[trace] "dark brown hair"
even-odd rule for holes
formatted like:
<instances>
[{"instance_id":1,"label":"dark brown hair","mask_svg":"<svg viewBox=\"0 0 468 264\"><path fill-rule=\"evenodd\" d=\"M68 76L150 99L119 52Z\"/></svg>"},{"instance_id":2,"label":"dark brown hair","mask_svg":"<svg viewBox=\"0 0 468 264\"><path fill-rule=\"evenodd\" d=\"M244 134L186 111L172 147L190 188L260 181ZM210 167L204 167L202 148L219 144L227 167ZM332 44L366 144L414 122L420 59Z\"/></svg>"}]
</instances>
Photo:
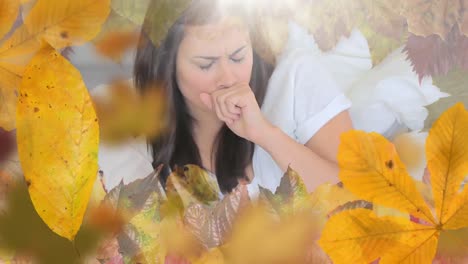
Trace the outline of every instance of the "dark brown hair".
<instances>
[{"instance_id":1,"label":"dark brown hair","mask_svg":"<svg viewBox=\"0 0 468 264\"><path fill-rule=\"evenodd\" d=\"M179 89L176 79L176 58L179 46L184 36L184 25L202 25L221 18L226 11L230 15L239 16L248 23L247 13L237 6L225 7L221 10L217 1L211 0L192 0L189 6L169 29L164 39L159 42L157 47L149 38L154 26L151 17L154 13L150 4L143 27L139 46L137 51L134 68L134 81L137 89L144 89L155 83L160 89L164 89L167 101L166 131L150 142L153 158L153 167L163 164L167 165L171 168L188 164L202 165L200 154L192 134L194 118L190 115L184 99ZM246 179L245 170L252 160L254 148L254 144L238 136L225 125L220 130L216 139L212 155L215 159L215 171L219 186L223 193L229 192L238 185L238 179ZM273 66L265 62L254 50L252 72L250 85L260 106L263 102L268 82L272 72ZM167 177L167 166L166 167L166 174L163 178L163 184Z\"/></svg>"}]
</instances>

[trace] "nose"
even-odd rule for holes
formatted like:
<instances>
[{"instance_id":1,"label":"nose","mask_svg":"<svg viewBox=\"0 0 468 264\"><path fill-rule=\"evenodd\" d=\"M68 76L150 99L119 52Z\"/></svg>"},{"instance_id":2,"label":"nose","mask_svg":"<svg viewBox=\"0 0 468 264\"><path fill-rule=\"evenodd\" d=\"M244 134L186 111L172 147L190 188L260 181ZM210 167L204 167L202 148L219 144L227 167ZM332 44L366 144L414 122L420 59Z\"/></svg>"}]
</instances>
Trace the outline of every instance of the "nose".
<instances>
[{"instance_id":1,"label":"nose","mask_svg":"<svg viewBox=\"0 0 468 264\"><path fill-rule=\"evenodd\" d=\"M219 70L217 87L221 89L228 88L236 84L237 79L232 65L231 65L227 62L221 62L220 65Z\"/></svg>"}]
</instances>

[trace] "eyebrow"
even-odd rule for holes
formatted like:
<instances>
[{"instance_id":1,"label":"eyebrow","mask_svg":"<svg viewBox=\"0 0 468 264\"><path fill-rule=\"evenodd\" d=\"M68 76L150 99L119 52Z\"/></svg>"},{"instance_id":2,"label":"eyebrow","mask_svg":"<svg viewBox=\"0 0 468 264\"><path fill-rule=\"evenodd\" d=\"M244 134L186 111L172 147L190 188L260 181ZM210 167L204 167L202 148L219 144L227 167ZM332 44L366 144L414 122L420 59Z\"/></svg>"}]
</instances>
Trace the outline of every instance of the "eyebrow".
<instances>
[{"instance_id":1,"label":"eyebrow","mask_svg":"<svg viewBox=\"0 0 468 264\"><path fill-rule=\"evenodd\" d=\"M215 60L219 59L219 57L211 56L196 56L193 58L199 58L209 60ZM245 45L241 47L236 50L232 53L231 52L230 57L237 55L237 54L243 50L246 46Z\"/></svg>"}]
</instances>

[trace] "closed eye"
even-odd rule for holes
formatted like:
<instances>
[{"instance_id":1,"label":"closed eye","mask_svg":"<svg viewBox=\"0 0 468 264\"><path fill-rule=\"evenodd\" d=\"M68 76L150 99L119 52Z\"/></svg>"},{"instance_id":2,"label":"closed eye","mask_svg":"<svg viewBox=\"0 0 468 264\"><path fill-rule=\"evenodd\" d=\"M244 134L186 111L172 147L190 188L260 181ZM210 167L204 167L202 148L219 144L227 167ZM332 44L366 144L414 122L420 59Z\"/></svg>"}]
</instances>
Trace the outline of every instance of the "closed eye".
<instances>
[{"instance_id":1,"label":"closed eye","mask_svg":"<svg viewBox=\"0 0 468 264\"><path fill-rule=\"evenodd\" d=\"M212 61L211 63L204 65L199 65L199 67L201 70L205 70L205 71L210 69L212 65L213 65L215 61Z\"/></svg>"},{"instance_id":2,"label":"closed eye","mask_svg":"<svg viewBox=\"0 0 468 264\"><path fill-rule=\"evenodd\" d=\"M246 57L241 57L243 58L231 58L232 61L236 63L241 63L244 59Z\"/></svg>"}]
</instances>

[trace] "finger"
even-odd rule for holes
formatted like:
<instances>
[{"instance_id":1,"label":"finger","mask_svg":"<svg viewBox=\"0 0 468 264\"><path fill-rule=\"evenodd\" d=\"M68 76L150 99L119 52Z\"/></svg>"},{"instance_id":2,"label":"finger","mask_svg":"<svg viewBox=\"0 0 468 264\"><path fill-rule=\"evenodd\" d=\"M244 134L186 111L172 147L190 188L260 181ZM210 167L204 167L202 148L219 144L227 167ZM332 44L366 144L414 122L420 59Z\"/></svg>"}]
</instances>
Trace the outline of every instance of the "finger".
<instances>
[{"instance_id":1,"label":"finger","mask_svg":"<svg viewBox=\"0 0 468 264\"><path fill-rule=\"evenodd\" d=\"M205 106L211 110L213 110L213 106L212 101L210 94L206 93L201 93L200 96L200 98L202 102Z\"/></svg>"},{"instance_id":2,"label":"finger","mask_svg":"<svg viewBox=\"0 0 468 264\"><path fill-rule=\"evenodd\" d=\"M240 116L241 112L242 114L241 108L237 106L233 100L229 99L225 101L227 102L226 103L228 111L232 114L235 114L236 116Z\"/></svg>"},{"instance_id":3,"label":"finger","mask_svg":"<svg viewBox=\"0 0 468 264\"><path fill-rule=\"evenodd\" d=\"M233 122L233 120L229 118L224 115L223 114L220 108L220 104L215 100L217 100L215 96L213 95L211 96L212 104L213 105L217 116L220 120L229 124L232 124Z\"/></svg>"},{"instance_id":4,"label":"finger","mask_svg":"<svg viewBox=\"0 0 468 264\"><path fill-rule=\"evenodd\" d=\"M219 106L220 111L223 116L230 119L235 120L237 119L237 113L232 113L228 108L228 98L234 94L235 94L234 91L223 91L223 93L215 93L212 95L216 98L216 102Z\"/></svg>"}]
</instances>

